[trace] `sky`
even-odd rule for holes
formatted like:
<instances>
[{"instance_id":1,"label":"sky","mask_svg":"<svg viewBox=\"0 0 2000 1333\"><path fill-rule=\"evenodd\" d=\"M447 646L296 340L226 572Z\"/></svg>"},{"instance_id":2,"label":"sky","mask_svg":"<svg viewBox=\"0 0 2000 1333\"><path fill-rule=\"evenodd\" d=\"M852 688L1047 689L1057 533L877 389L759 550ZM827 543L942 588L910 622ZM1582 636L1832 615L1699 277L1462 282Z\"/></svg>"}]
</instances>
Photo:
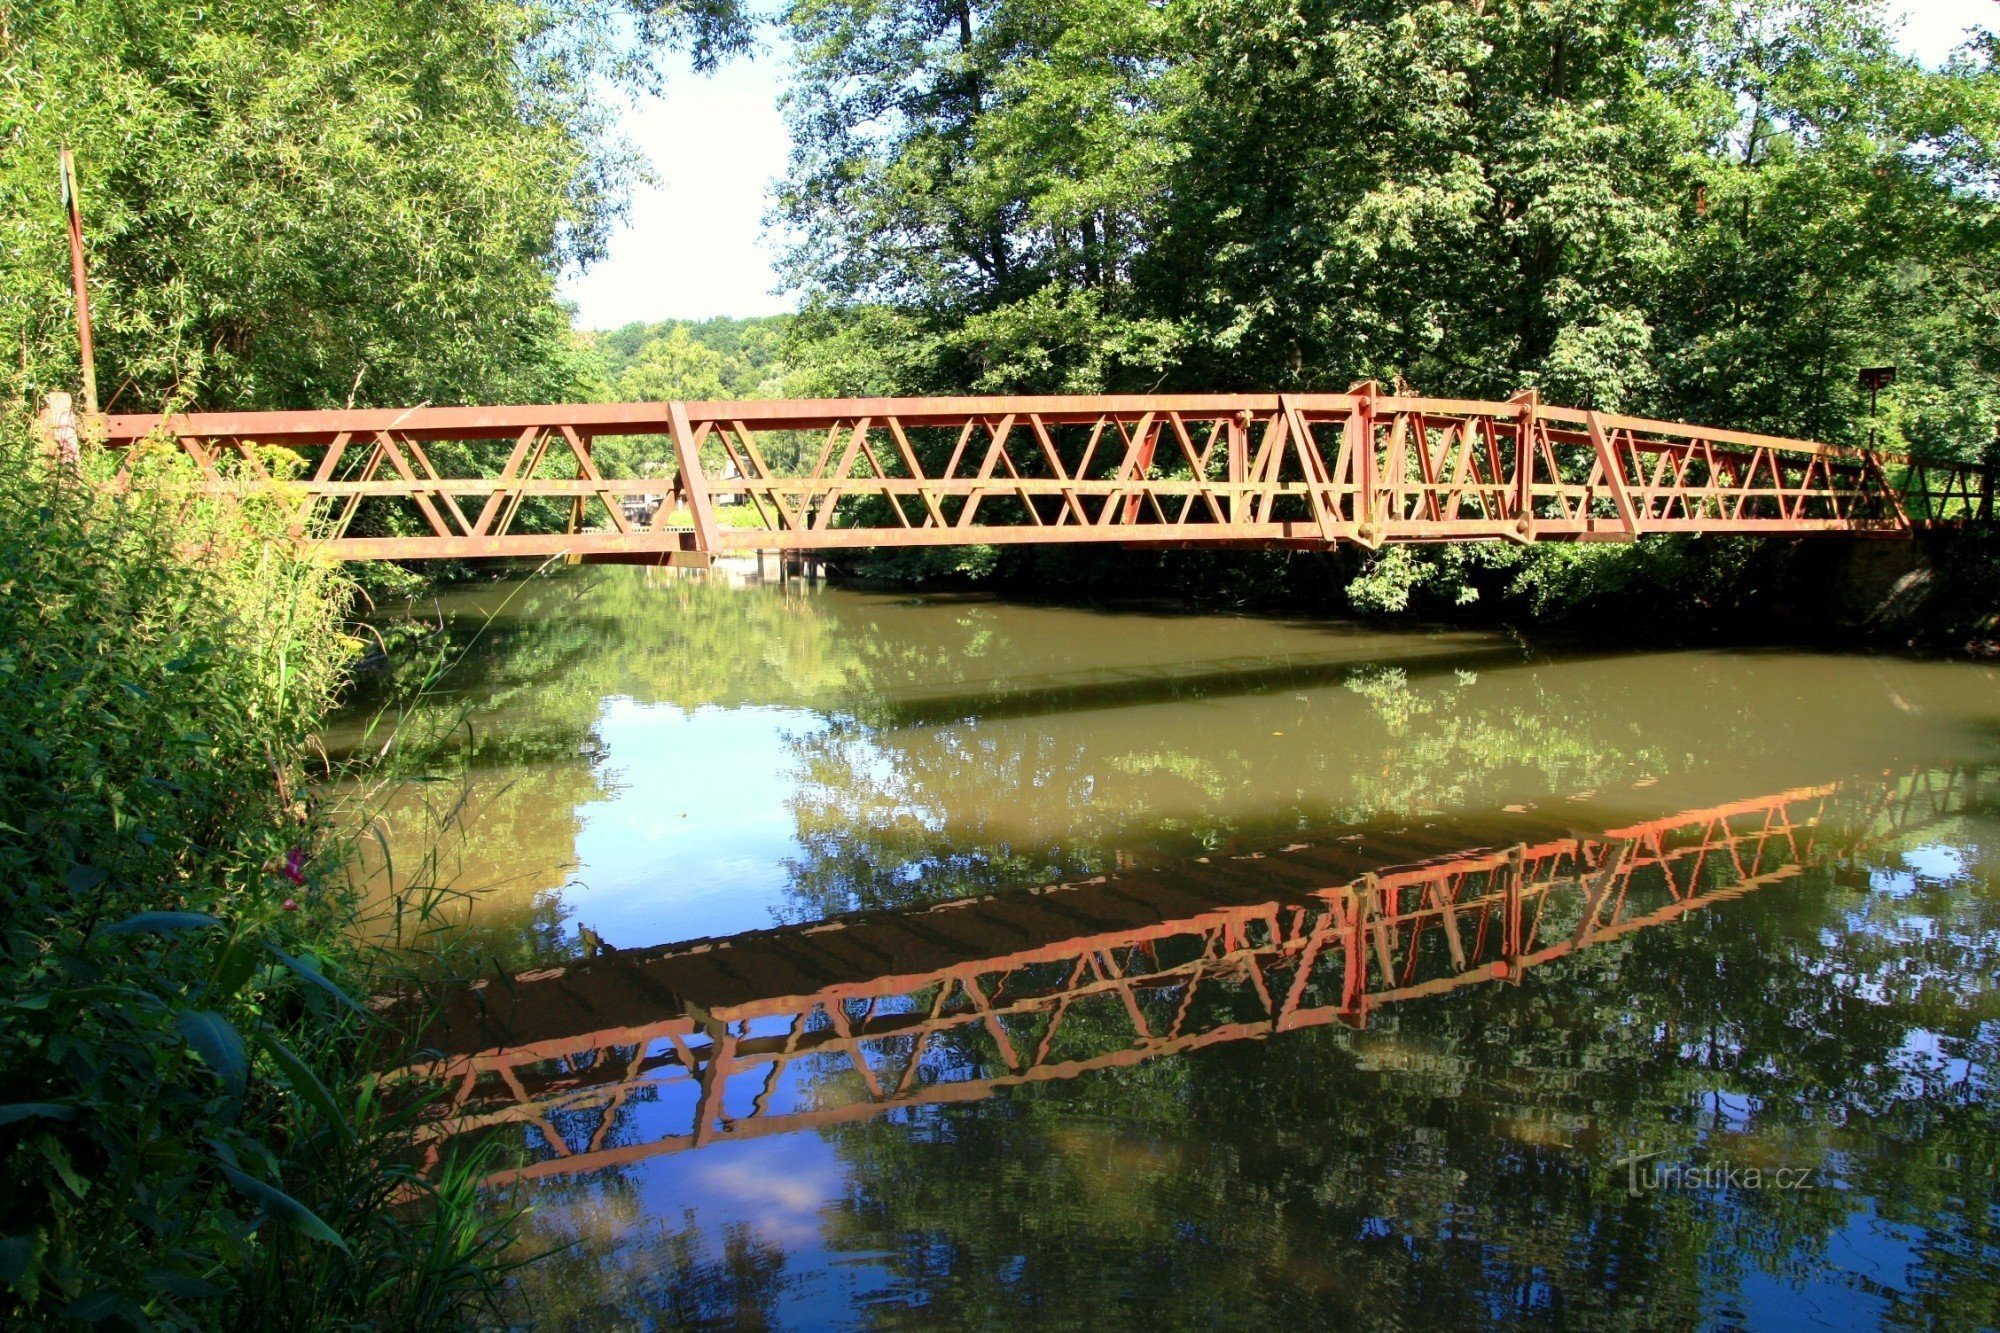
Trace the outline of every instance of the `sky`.
<instances>
[{"instance_id":1,"label":"sky","mask_svg":"<svg viewBox=\"0 0 2000 1333\"><path fill-rule=\"evenodd\" d=\"M795 298L778 292L773 238L762 225L772 184L785 170L789 141L777 104L787 72L784 56L768 38L761 50L702 77L683 67L672 72L665 94L626 107L621 128L650 159L660 183L637 190L628 216L611 242L608 256L583 274L566 277L561 292L578 307L577 324L585 328L612 328L634 321L761 315L793 309ZM2000 0L1907 0L1903 45L1926 63L1941 63L1969 26L2000 26Z\"/></svg>"}]
</instances>

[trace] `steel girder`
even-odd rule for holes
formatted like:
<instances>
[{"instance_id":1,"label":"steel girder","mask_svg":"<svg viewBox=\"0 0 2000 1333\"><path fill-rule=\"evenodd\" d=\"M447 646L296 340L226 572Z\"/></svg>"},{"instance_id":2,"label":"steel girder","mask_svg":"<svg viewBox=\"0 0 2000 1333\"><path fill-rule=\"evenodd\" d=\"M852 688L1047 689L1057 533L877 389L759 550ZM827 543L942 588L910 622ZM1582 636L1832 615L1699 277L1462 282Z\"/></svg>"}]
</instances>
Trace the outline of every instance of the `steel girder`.
<instances>
[{"instance_id":1,"label":"steel girder","mask_svg":"<svg viewBox=\"0 0 2000 1333\"><path fill-rule=\"evenodd\" d=\"M278 502L297 536L337 559L576 555L643 557L697 564L729 551L1029 543L1375 546L1390 542L1627 540L1652 532L1902 535L1927 524L1992 520L1992 473L1975 465L1923 463L1818 443L1550 406L1527 393L1504 403L1387 395L1366 383L1345 394L930 398L540 405L103 417L104 442L135 459L148 440L193 461L191 489ZM593 460L598 439L656 436L662 478L606 478Z\"/></svg>"}]
</instances>

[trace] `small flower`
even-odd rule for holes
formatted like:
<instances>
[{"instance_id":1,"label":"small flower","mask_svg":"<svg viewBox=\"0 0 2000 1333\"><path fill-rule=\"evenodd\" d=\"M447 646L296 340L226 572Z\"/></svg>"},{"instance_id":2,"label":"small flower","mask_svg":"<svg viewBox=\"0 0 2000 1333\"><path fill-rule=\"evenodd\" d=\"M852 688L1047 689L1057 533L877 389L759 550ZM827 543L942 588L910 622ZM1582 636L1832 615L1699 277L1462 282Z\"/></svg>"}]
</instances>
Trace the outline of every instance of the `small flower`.
<instances>
[{"instance_id":1,"label":"small flower","mask_svg":"<svg viewBox=\"0 0 2000 1333\"><path fill-rule=\"evenodd\" d=\"M283 910L287 912L295 912L298 908L298 903L293 899L288 899L283 902Z\"/></svg>"},{"instance_id":2,"label":"small flower","mask_svg":"<svg viewBox=\"0 0 2000 1333\"><path fill-rule=\"evenodd\" d=\"M303 848L295 847L290 851L282 868L282 873L295 884L304 885L306 881L303 870L306 860L306 853Z\"/></svg>"}]
</instances>

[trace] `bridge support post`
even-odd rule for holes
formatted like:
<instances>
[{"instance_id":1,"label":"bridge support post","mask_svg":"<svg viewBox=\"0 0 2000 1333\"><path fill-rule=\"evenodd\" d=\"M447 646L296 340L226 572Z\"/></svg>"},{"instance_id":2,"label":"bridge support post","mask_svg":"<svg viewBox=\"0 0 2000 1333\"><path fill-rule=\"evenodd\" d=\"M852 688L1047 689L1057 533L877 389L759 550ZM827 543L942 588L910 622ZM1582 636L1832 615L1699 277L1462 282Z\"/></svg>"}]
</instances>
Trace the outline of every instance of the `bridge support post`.
<instances>
[{"instance_id":1,"label":"bridge support post","mask_svg":"<svg viewBox=\"0 0 2000 1333\"><path fill-rule=\"evenodd\" d=\"M708 1057L699 1073L699 1094L691 1144L698 1148L713 1141L724 1120L724 1100L728 1082L733 1071L738 1037L732 1024L717 1019L691 1003L687 1010L705 1030L709 1038Z\"/></svg>"},{"instance_id":2,"label":"bridge support post","mask_svg":"<svg viewBox=\"0 0 2000 1333\"><path fill-rule=\"evenodd\" d=\"M717 527L699 455L699 450L684 402L676 400L669 404L670 424L680 476L680 483L693 519L695 544L698 550L712 556L718 551Z\"/></svg>"},{"instance_id":3,"label":"bridge support post","mask_svg":"<svg viewBox=\"0 0 2000 1333\"><path fill-rule=\"evenodd\" d=\"M1995 490L1995 474L2000 471L2000 420L1996 420L1994 438L1986 447L1980 479L1980 496L1976 518L1983 523L1993 519Z\"/></svg>"},{"instance_id":4,"label":"bridge support post","mask_svg":"<svg viewBox=\"0 0 2000 1333\"><path fill-rule=\"evenodd\" d=\"M1529 389L1516 394L1508 402L1518 407L1519 415L1517 420L1512 525L1513 533L1519 541L1532 541L1534 534L1534 501L1533 480L1536 452L1536 434L1539 411L1539 390Z\"/></svg>"},{"instance_id":5,"label":"bridge support post","mask_svg":"<svg viewBox=\"0 0 2000 1333\"><path fill-rule=\"evenodd\" d=\"M1372 908L1371 895L1365 891L1358 894L1350 893L1346 899L1347 917L1344 924L1342 1021L1358 1031L1366 1027L1368 1015L1367 946L1367 920Z\"/></svg>"},{"instance_id":6,"label":"bridge support post","mask_svg":"<svg viewBox=\"0 0 2000 1333\"><path fill-rule=\"evenodd\" d=\"M1227 423L1227 478L1232 488L1229 501L1230 520L1233 525L1249 522L1250 512L1249 496L1244 488L1248 480L1248 437L1252 414L1247 408L1235 414Z\"/></svg>"},{"instance_id":7,"label":"bridge support post","mask_svg":"<svg viewBox=\"0 0 2000 1333\"><path fill-rule=\"evenodd\" d=\"M1507 850L1507 865L1503 873L1505 879L1503 905L1503 940L1501 977L1517 984L1522 976L1519 957L1524 948L1522 899L1525 877L1526 844L1517 844Z\"/></svg>"},{"instance_id":8,"label":"bridge support post","mask_svg":"<svg viewBox=\"0 0 2000 1333\"><path fill-rule=\"evenodd\" d=\"M66 471L76 468L80 461L78 425L72 395L62 392L52 392L47 395L40 418L43 450L59 468Z\"/></svg>"},{"instance_id":9,"label":"bridge support post","mask_svg":"<svg viewBox=\"0 0 2000 1333\"><path fill-rule=\"evenodd\" d=\"M1356 540L1371 549L1378 549L1384 535L1379 518L1382 509L1379 493L1379 479L1383 470L1378 466L1376 439L1376 399L1381 394L1376 381L1370 380L1351 385L1350 391L1357 399L1350 418L1351 438L1356 466L1356 483L1354 516Z\"/></svg>"},{"instance_id":10,"label":"bridge support post","mask_svg":"<svg viewBox=\"0 0 2000 1333\"><path fill-rule=\"evenodd\" d=\"M1587 427L1605 486L1611 497L1620 523L1628 537L1636 539L1638 532L1638 520L1635 506L1626 485L1622 460L1612 447L1600 413L1592 409L1587 416Z\"/></svg>"}]
</instances>

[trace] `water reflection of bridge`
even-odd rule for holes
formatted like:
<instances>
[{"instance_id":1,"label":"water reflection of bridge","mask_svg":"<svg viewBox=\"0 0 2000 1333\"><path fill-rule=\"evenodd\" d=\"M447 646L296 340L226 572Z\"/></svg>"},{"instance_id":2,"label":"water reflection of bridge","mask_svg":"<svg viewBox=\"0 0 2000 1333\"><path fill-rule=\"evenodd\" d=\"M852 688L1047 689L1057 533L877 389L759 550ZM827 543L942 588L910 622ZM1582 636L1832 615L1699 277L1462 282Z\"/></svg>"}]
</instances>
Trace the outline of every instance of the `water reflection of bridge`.
<instances>
[{"instance_id":1,"label":"water reflection of bridge","mask_svg":"<svg viewBox=\"0 0 2000 1333\"><path fill-rule=\"evenodd\" d=\"M1990 772L1941 770L1793 790L1582 836L1567 834L1468 851L1433 848L1414 830L1400 843L1298 845L1256 856L1215 858L929 907L674 945L520 976L457 995L433 1036L455 1094L433 1137L512 1126L535 1130L543 1158L506 1176L521 1179L595 1169L709 1144L833 1125L903 1108L979 1099L1014 1084L1063 1079L1223 1043L1335 1023L1359 1027L1379 1007L1490 981L1517 982L1533 968L1799 875L1808 866L1963 812L1993 786Z\"/></svg>"}]
</instances>

